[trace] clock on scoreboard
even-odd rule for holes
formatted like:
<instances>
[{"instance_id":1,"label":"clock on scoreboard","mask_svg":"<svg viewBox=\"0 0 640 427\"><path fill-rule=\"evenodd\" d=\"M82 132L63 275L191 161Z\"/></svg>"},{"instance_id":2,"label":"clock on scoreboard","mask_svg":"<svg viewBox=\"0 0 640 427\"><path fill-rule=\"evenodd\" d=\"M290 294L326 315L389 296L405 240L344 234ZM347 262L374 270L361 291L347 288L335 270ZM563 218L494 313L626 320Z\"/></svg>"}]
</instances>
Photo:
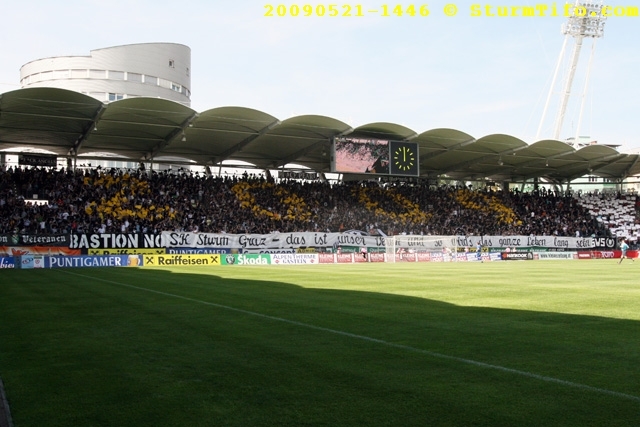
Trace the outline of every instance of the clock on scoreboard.
<instances>
[{"instance_id":1,"label":"clock on scoreboard","mask_svg":"<svg viewBox=\"0 0 640 427\"><path fill-rule=\"evenodd\" d=\"M397 141L390 141L389 147L390 151L390 174L393 175L414 176L418 176L419 170L418 148L416 143L403 142Z\"/></svg>"}]
</instances>

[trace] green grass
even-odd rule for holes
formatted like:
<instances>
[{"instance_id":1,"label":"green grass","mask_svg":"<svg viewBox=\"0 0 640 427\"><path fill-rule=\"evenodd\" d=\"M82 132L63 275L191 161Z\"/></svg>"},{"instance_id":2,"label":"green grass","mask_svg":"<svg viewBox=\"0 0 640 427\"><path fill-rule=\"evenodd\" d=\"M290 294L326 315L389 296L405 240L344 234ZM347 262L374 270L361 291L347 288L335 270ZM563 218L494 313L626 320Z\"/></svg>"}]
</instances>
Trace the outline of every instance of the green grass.
<instances>
[{"instance_id":1,"label":"green grass","mask_svg":"<svg viewBox=\"0 0 640 427\"><path fill-rule=\"evenodd\" d=\"M640 262L617 265L615 260L482 263L445 263L144 269L7 270L0 272L0 370L16 427L67 426L612 426L640 425Z\"/></svg>"}]
</instances>

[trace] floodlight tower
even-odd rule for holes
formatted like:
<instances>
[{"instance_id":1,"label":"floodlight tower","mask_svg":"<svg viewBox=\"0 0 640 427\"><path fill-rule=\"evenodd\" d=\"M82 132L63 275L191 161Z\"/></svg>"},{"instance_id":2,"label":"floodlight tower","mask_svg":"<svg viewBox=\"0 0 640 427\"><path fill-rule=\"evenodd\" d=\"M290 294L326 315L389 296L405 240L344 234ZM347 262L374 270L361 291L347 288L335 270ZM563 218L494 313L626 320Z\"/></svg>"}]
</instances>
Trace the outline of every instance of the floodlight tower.
<instances>
[{"instance_id":1,"label":"floodlight tower","mask_svg":"<svg viewBox=\"0 0 640 427\"><path fill-rule=\"evenodd\" d=\"M590 73L593 60L596 39L603 36L605 19L605 9L601 1L594 1L588 2L577 0L573 5L566 4L564 10L569 16L568 20L562 27L562 32L565 36L560 55L558 60L540 124L538 128L536 139L540 139L543 126L558 76L558 72L564 60L569 38L573 38L575 42L569 65L569 69L562 90L558 113L555 122L553 139L559 139L571 91L573 81L578 64L581 49L585 38L592 38L591 52L586 71L585 82L581 98L580 112L578 124L576 128L576 136L574 141L578 141Z\"/></svg>"}]
</instances>

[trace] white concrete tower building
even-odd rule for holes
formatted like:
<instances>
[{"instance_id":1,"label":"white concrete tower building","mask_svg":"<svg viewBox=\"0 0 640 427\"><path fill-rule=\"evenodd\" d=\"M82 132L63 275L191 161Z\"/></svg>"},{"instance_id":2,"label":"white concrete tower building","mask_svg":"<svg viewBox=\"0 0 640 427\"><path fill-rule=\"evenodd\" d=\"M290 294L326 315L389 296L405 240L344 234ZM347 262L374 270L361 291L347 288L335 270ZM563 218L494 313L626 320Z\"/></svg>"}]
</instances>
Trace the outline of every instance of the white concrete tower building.
<instances>
[{"instance_id":1,"label":"white concrete tower building","mask_svg":"<svg viewBox=\"0 0 640 427\"><path fill-rule=\"evenodd\" d=\"M141 43L91 50L89 56L64 56L45 58L32 61L22 66L20 72L20 80L23 88L34 87L53 87L81 92L106 103L133 97L152 97L169 99L190 107L191 83L191 51L188 46L172 43Z\"/></svg>"}]
</instances>

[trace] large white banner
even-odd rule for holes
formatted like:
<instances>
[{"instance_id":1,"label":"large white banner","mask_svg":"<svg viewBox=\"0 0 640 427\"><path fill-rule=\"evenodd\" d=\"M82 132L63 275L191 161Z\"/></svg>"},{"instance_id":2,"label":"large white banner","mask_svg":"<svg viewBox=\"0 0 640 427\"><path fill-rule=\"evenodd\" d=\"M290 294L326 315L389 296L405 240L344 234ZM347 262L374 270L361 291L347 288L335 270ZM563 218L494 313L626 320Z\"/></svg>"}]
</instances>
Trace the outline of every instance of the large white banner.
<instances>
[{"instance_id":1,"label":"large white banner","mask_svg":"<svg viewBox=\"0 0 640 427\"><path fill-rule=\"evenodd\" d=\"M366 247L384 247L385 241L383 237L364 236L344 233L316 233L312 232L259 234L223 234L176 232L162 232L162 242L167 248L176 247L205 248L234 248L246 250L265 250L316 247L359 246Z\"/></svg>"},{"instance_id":2,"label":"large white banner","mask_svg":"<svg viewBox=\"0 0 640 427\"><path fill-rule=\"evenodd\" d=\"M314 247L332 247L336 248L342 246L385 247L385 237L364 236L346 233L318 233L312 232L290 233L256 234L226 234L175 232L163 232L161 241L163 246L169 248L181 247L186 248L231 248L250 251L268 251ZM496 248L521 248L576 249L614 248L616 244L615 238L587 238L548 236L427 236L414 235L398 237L396 246L416 250L441 250L446 247L457 246L475 248L479 242L483 247Z\"/></svg>"},{"instance_id":3,"label":"large white banner","mask_svg":"<svg viewBox=\"0 0 640 427\"><path fill-rule=\"evenodd\" d=\"M606 248L613 248L617 245L615 238L594 237L568 237L546 236L463 236L457 238L458 247L463 246L475 247L479 241L482 246L494 248L536 248L559 249L583 249Z\"/></svg>"}]
</instances>

